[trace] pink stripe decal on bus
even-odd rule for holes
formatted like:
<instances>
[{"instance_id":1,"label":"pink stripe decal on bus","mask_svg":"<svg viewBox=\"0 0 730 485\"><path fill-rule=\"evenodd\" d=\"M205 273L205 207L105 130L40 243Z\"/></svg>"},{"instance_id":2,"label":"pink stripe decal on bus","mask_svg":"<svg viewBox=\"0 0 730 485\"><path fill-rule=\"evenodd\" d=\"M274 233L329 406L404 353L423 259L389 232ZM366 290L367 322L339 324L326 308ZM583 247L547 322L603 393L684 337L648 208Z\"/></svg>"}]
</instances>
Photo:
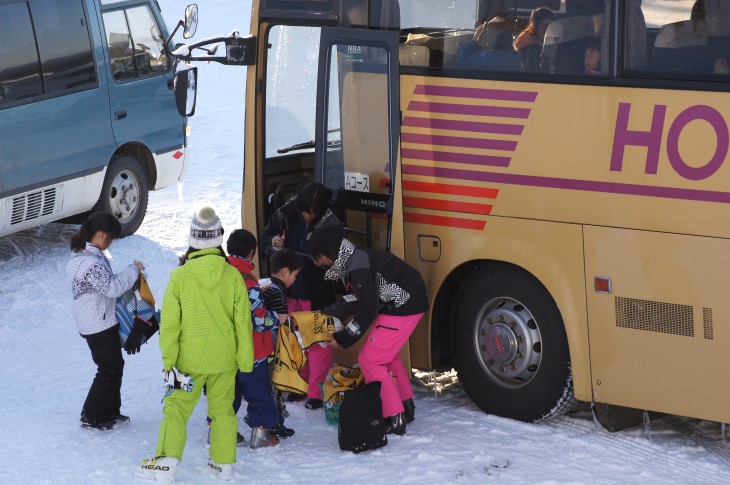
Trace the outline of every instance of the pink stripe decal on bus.
<instances>
[{"instance_id":1,"label":"pink stripe decal on bus","mask_svg":"<svg viewBox=\"0 0 730 485\"><path fill-rule=\"evenodd\" d=\"M452 120L424 118L407 116L403 118L402 126L461 131L487 133L514 135L521 135L524 127L523 125L465 121L460 121Z\"/></svg>"},{"instance_id":2,"label":"pink stripe decal on bus","mask_svg":"<svg viewBox=\"0 0 730 485\"><path fill-rule=\"evenodd\" d=\"M483 230L487 221L467 219L452 217L437 216L433 215L409 212L404 212L404 221L411 223L419 223L429 225L469 229L476 230Z\"/></svg>"},{"instance_id":3,"label":"pink stripe decal on bus","mask_svg":"<svg viewBox=\"0 0 730 485\"><path fill-rule=\"evenodd\" d=\"M489 166L508 167L512 158L506 157L469 154L450 152L446 152L426 150L422 150L403 148L401 152L402 159L408 159L427 160L454 163L474 164L479 165Z\"/></svg>"},{"instance_id":4,"label":"pink stripe decal on bus","mask_svg":"<svg viewBox=\"0 0 730 485\"><path fill-rule=\"evenodd\" d=\"M471 138L411 133L401 133L401 143L422 144L436 146L448 146L468 148L473 148L497 150L513 151L517 148L517 141Z\"/></svg>"},{"instance_id":5,"label":"pink stripe decal on bus","mask_svg":"<svg viewBox=\"0 0 730 485\"><path fill-rule=\"evenodd\" d=\"M413 94L470 98L477 99L488 99L509 101L530 102L535 102L538 92L489 89L460 87L425 85L417 85Z\"/></svg>"},{"instance_id":6,"label":"pink stripe decal on bus","mask_svg":"<svg viewBox=\"0 0 730 485\"><path fill-rule=\"evenodd\" d=\"M499 191L498 189L460 185L444 184L427 182L408 180L402 180L402 186L404 191L413 192L420 192L437 193L447 195L459 195L475 197L496 199Z\"/></svg>"},{"instance_id":7,"label":"pink stripe decal on bus","mask_svg":"<svg viewBox=\"0 0 730 485\"><path fill-rule=\"evenodd\" d=\"M730 204L730 193L704 190L639 185L620 183L522 175L505 173L483 172L444 168L429 167L405 164L401 168L404 174L419 175L450 179L477 181L515 185L595 192L643 196Z\"/></svg>"},{"instance_id":8,"label":"pink stripe decal on bus","mask_svg":"<svg viewBox=\"0 0 730 485\"><path fill-rule=\"evenodd\" d=\"M452 201L439 199L432 199L417 197L403 196L403 203L404 207L408 207L448 211L460 212L485 215L490 215L493 205L467 202Z\"/></svg>"},{"instance_id":9,"label":"pink stripe decal on bus","mask_svg":"<svg viewBox=\"0 0 730 485\"><path fill-rule=\"evenodd\" d=\"M487 106L445 103L441 103L418 101L410 101L408 108L409 111L414 111L434 113L443 113L465 115L512 118L527 119L531 110L527 108L519 108L496 106Z\"/></svg>"}]
</instances>

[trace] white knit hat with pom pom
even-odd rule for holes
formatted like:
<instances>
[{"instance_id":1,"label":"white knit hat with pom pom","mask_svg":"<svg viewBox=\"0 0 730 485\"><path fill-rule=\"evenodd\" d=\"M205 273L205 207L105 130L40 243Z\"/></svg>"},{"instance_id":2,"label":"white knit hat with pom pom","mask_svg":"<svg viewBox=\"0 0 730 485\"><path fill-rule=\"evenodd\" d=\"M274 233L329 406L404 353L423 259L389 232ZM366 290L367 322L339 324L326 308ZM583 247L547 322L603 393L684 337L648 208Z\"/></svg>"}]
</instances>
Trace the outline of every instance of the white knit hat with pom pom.
<instances>
[{"instance_id":1,"label":"white knit hat with pom pom","mask_svg":"<svg viewBox=\"0 0 730 485\"><path fill-rule=\"evenodd\" d=\"M203 206L197 210L192 219L188 241L191 248L198 249L214 248L222 245L224 232L221 221L211 206Z\"/></svg>"}]
</instances>

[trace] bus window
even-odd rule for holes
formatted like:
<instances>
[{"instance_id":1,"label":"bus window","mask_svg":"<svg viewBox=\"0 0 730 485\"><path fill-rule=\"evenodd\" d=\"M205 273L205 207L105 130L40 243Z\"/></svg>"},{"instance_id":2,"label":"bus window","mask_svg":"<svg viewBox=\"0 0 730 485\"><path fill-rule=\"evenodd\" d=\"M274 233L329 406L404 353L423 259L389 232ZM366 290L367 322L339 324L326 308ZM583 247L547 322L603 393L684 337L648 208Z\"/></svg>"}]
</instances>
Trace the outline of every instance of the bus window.
<instances>
[{"instance_id":1,"label":"bus window","mask_svg":"<svg viewBox=\"0 0 730 485\"><path fill-rule=\"evenodd\" d=\"M342 189L373 194L389 194L391 168L388 162L389 142L389 125L382 121L388 119L387 107L388 87L387 66L389 61L388 52L384 48L361 46L336 46L331 47L329 77L329 99L327 105L327 149L323 168L325 185L334 190Z\"/></svg>"},{"instance_id":2,"label":"bus window","mask_svg":"<svg viewBox=\"0 0 730 485\"><path fill-rule=\"evenodd\" d=\"M528 75L549 74L568 76L608 76L609 29L604 28L610 5L601 0L561 1L542 2L493 0L481 2L463 1L444 6L442 2L426 2L426 8L419 2L401 2L402 18L400 61L402 65L436 68L465 72L483 71L502 72L520 72Z\"/></svg>"},{"instance_id":3,"label":"bus window","mask_svg":"<svg viewBox=\"0 0 730 485\"><path fill-rule=\"evenodd\" d=\"M290 59L308 59L315 67L319 49L320 28L275 25L268 32L267 64L265 94L265 158L262 169L265 200L264 221L293 194L298 184L314 180L314 151L317 74L316 68L301 69L301 64L290 62Z\"/></svg>"},{"instance_id":4,"label":"bus window","mask_svg":"<svg viewBox=\"0 0 730 485\"><path fill-rule=\"evenodd\" d=\"M730 59L730 30L725 19L729 11L727 2L688 0L680 0L670 3L658 0L643 0L642 2L630 1L626 12L624 52L624 72L630 75L671 79L684 79L725 80L728 73L728 59Z\"/></svg>"},{"instance_id":5,"label":"bus window","mask_svg":"<svg viewBox=\"0 0 730 485\"><path fill-rule=\"evenodd\" d=\"M45 93L57 93L82 87L95 83L95 71L90 40L83 7L80 1L70 2L59 0L35 0L30 2L30 6L39 46Z\"/></svg>"},{"instance_id":6,"label":"bus window","mask_svg":"<svg viewBox=\"0 0 730 485\"><path fill-rule=\"evenodd\" d=\"M41 95L42 89L38 60L33 32L28 10L25 3L0 4L0 107L7 104Z\"/></svg>"}]
</instances>

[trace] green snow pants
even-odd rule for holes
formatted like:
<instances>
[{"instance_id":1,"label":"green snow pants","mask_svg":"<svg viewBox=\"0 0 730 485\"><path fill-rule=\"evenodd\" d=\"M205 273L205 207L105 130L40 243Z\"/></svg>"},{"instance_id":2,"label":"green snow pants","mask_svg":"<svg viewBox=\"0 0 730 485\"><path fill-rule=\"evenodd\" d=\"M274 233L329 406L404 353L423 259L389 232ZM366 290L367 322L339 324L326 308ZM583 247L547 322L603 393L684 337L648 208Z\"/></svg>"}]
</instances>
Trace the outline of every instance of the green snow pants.
<instances>
[{"instance_id":1,"label":"green snow pants","mask_svg":"<svg viewBox=\"0 0 730 485\"><path fill-rule=\"evenodd\" d=\"M235 369L228 372L217 374L190 374L194 381L193 391L191 393L178 389L174 390L172 395L164 398L163 416L156 451L156 456L169 456L181 460L186 442L186 429L187 423L200 397L203 387L207 387L208 415L212 419L210 433L210 445L209 456L219 464L232 464L236 462L237 433L237 419L232 407L236 375Z\"/></svg>"}]
</instances>

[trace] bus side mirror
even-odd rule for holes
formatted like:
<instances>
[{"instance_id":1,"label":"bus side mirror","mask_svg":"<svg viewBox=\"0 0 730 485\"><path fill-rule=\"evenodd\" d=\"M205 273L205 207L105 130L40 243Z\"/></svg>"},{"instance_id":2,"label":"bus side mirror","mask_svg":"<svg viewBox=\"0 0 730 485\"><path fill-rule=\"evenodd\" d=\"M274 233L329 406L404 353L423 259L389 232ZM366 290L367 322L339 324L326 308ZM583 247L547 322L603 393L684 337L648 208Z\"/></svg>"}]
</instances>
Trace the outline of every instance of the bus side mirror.
<instances>
[{"instance_id":1,"label":"bus side mirror","mask_svg":"<svg viewBox=\"0 0 730 485\"><path fill-rule=\"evenodd\" d=\"M185 70L179 70L175 73L174 80L174 89L176 102L178 111L181 116L188 117L193 116L195 111L197 88L197 67L184 64L178 66L185 66Z\"/></svg>"},{"instance_id":2,"label":"bus side mirror","mask_svg":"<svg viewBox=\"0 0 730 485\"><path fill-rule=\"evenodd\" d=\"M238 65L243 66L254 65L256 60L256 38L251 35L244 36L234 35L225 38L226 56L225 64L230 65Z\"/></svg>"}]
</instances>

